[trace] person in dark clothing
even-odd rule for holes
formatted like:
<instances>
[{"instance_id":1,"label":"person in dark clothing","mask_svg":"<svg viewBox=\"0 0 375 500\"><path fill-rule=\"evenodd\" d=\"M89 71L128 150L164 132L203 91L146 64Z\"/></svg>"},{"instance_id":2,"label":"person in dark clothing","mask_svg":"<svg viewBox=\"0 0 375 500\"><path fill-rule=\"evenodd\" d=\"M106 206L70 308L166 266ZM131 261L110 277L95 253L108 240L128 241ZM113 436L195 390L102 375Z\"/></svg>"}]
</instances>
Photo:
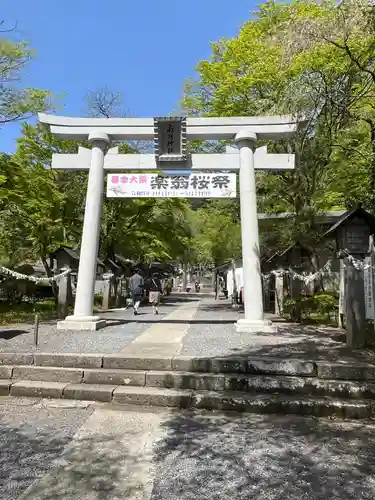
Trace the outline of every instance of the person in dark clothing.
<instances>
[{"instance_id":1,"label":"person in dark clothing","mask_svg":"<svg viewBox=\"0 0 375 500\"><path fill-rule=\"evenodd\" d=\"M152 304L153 312L153 314L159 315L158 308L158 304L159 306L162 290L162 286L160 278L155 274L151 277L149 284L149 303Z\"/></svg>"},{"instance_id":2,"label":"person in dark clothing","mask_svg":"<svg viewBox=\"0 0 375 500\"><path fill-rule=\"evenodd\" d=\"M129 281L129 286L133 301L133 305L134 315L138 315L138 309L143 295L144 289L144 279L139 273L138 269L135 269L133 275Z\"/></svg>"}]
</instances>

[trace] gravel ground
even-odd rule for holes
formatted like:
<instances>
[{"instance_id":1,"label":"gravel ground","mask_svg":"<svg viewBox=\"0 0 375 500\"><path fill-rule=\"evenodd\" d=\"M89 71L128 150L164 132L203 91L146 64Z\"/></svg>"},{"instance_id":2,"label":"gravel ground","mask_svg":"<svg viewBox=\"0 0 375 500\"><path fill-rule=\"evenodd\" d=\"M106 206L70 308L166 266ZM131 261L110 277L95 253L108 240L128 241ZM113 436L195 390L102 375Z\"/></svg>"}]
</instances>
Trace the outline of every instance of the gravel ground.
<instances>
[{"instance_id":1,"label":"gravel ground","mask_svg":"<svg viewBox=\"0 0 375 500\"><path fill-rule=\"evenodd\" d=\"M153 321L158 321L177 308L179 302L170 302L160 305L160 316L153 316L151 307L147 306L140 308L139 314L136 318L131 309L104 313L99 316L109 320L109 326L95 332L71 331L57 331L56 322L49 322L41 323L39 330L39 352L67 352L72 353L76 352L93 353L115 353L120 351L148 328ZM27 324L17 324L6 327L0 328L0 352L30 352L37 351L33 344L34 340L33 325Z\"/></svg>"},{"instance_id":2,"label":"gravel ground","mask_svg":"<svg viewBox=\"0 0 375 500\"><path fill-rule=\"evenodd\" d=\"M93 411L86 403L73 402L69 404L58 401L54 402L37 400L32 398L0 398L0 499L5 500L17 500L20 494L38 478L49 470L53 465L53 461L59 458L64 448L71 440L73 436ZM61 407L64 403L68 408Z\"/></svg>"},{"instance_id":3,"label":"gravel ground","mask_svg":"<svg viewBox=\"0 0 375 500\"><path fill-rule=\"evenodd\" d=\"M375 355L373 350L351 350L345 346L343 332L335 328L308 326L287 323L272 315L267 316L279 327L276 333L236 333L234 323L243 316L243 311L233 310L229 301L221 300L205 299L201 303L187 334L184 338L181 355L200 356L229 356L244 355L261 356L265 355L277 358L297 358L301 359L324 360L349 362L354 361L375 362Z\"/></svg>"},{"instance_id":4,"label":"gravel ground","mask_svg":"<svg viewBox=\"0 0 375 500\"><path fill-rule=\"evenodd\" d=\"M243 416L214 414L180 413L165 424L167 437L156 446L156 459L159 464L151 500L195 500L199 499L214 500L245 500L249 499L264 500L358 500L375 498L375 426L348 422L337 423L330 421L292 416L244 415Z\"/></svg>"},{"instance_id":5,"label":"gravel ground","mask_svg":"<svg viewBox=\"0 0 375 500\"><path fill-rule=\"evenodd\" d=\"M90 405L64 401L0 398L0 434L1 438L0 483L0 499L5 500L77 499L88 500L194 500L201 499L212 500L368 500L375 498L375 426L370 422L338 421L291 416L222 414L218 412L189 412L118 407L107 405ZM25 495L24 490L32 484L32 488Z\"/></svg>"}]
</instances>

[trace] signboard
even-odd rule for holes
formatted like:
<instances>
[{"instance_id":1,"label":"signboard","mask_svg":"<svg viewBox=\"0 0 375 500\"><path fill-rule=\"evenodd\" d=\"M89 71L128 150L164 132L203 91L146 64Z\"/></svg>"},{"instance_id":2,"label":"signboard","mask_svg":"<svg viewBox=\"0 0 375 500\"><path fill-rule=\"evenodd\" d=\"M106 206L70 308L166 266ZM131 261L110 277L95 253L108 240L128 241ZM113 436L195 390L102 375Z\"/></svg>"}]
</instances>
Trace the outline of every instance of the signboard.
<instances>
[{"instance_id":1,"label":"signboard","mask_svg":"<svg viewBox=\"0 0 375 500\"><path fill-rule=\"evenodd\" d=\"M114 198L145 198L149 197L158 198L172 197L181 198L232 198L236 197L236 174L200 173L189 175L168 175L146 174L109 174L107 177L107 197Z\"/></svg>"},{"instance_id":2,"label":"signboard","mask_svg":"<svg viewBox=\"0 0 375 500\"><path fill-rule=\"evenodd\" d=\"M154 137L155 155L158 162L186 162L186 117L165 117L163 118L154 118Z\"/></svg>"},{"instance_id":3,"label":"signboard","mask_svg":"<svg viewBox=\"0 0 375 500\"><path fill-rule=\"evenodd\" d=\"M374 296L374 277L373 273L374 271L371 265L372 263L372 257L366 257L364 261L364 285L365 305L366 319L375 319Z\"/></svg>"}]
</instances>

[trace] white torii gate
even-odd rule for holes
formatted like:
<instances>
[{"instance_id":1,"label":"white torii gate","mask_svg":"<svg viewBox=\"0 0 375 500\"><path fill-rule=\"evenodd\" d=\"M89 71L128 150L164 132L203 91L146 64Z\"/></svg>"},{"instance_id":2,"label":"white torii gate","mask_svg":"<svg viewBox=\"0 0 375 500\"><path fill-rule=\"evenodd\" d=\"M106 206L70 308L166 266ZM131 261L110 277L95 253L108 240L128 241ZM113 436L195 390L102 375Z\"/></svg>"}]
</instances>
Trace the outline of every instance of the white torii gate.
<instances>
[{"instance_id":1,"label":"white torii gate","mask_svg":"<svg viewBox=\"0 0 375 500\"><path fill-rule=\"evenodd\" d=\"M109 148L111 140L155 140L155 122L153 118L78 118L39 114L39 121L50 126L51 132L58 138L70 140L84 140L92 143L92 149L79 148L78 154L53 154L52 168L60 170L85 170L89 171L74 314L58 324L58 329L83 330L97 330L107 323L93 314L93 305L103 192L105 171L181 169L181 163L176 162L161 166L156 156L151 154L118 154L118 148ZM275 140L291 136L296 132L298 124L291 116L262 117L186 118L183 140L233 140L238 148L227 148L226 154L193 154L186 159L184 168L188 170L220 170L240 172L240 197L243 271L244 279L244 318L237 321L235 329L239 332L274 331L276 327L264 319L256 196L255 169L270 170L290 170L294 168L294 154L267 154L267 147L255 149L257 140Z\"/></svg>"}]
</instances>

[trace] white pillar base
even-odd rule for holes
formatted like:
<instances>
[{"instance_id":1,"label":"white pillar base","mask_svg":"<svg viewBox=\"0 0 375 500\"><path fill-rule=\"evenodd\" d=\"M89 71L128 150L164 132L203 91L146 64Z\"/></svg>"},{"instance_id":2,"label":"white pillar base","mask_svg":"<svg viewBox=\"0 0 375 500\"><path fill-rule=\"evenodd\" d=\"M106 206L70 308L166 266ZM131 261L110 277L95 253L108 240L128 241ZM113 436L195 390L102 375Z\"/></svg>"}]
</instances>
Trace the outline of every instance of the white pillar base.
<instances>
[{"instance_id":1,"label":"white pillar base","mask_svg":"<svg viewBox=\"0 0 375 500\"><path fill-rule=\"evenodd\" d=\"M273 333L277 332L277 326L273 324L270 320L255 320L239 319L235 325L236 331L238 333L253 333L260 332L269 333Z\"/></svg>"},{"instance_id":2,"label":"white pillar base","mask_svg":"<svg viewBox=\"0 0 375 500\"><path fill-rule=\"evenodd\" d=\"M97 316L66 316L65 320L57 322L57 330L76 330L95 331L100 329L106 326L106 320L102 320Z\"/></svg>"}]
</instances>

